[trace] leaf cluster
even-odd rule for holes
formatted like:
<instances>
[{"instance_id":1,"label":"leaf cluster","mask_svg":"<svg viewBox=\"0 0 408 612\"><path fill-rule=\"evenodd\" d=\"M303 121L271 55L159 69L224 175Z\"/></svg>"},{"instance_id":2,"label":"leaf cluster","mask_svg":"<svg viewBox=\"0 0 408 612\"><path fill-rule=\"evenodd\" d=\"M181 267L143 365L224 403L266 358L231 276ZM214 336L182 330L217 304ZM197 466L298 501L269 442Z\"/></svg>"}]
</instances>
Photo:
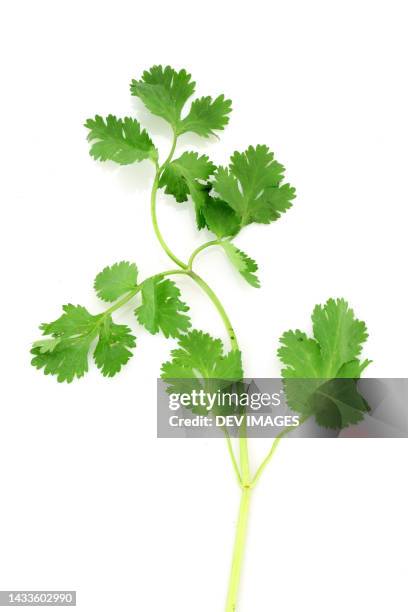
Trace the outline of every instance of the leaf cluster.
<instances>
[{"instance_id":1,"label":"leaf cluster","mask_svg":"<svg viewBox=\"0 0 408 612\"><path fill-rule=\"evenodd\" d=\"M111 114L105 118L98 115L85 122L91 147L89 152L96 160L103 161L110 160L120 164L128 164L145 160L151 160L156 165L158 186L180 203L191 201L194 207L197 229L210 231L221 242L228 257L245 279L257 288L259 281L254 275L257 265L246 254L228 244L246 226L253 223L267 224L275 221L290 208L295 197L295 189L284 181L284 167L276 159L266 145L249 146L244 152L235 151L226 167L218 167L206 156L193 151L186 151L176 158L160 166L158 151L151 138L135 118L126 117L122 120ZM210 95L194 99L187 111L186 106L195 92L196 84L185 69L177 71L169 66L154 66L137 79L133 79L130 86L131 94L139 98L149 111L165 120L170 126L174 135L174 143L183 133L192 132L206 139L225 128L229 121L231 102L222 94L213 99Z\"/></svg>"},{"instance_id":2,"label":"leaf cluster","mask_svg":"<svg viewBox=\"0 0 408 612\"><path fill-rule=\"evenodd\" d=\"M161 331L165 337L177 338L191 326L187 305L180 300L180 291L174 282L159 275L151 277L137 285L138 270L135 264L123 261L102 270L95 278L94 287L99 298L107 302L120 301L100 315L91 315L85 307L70 304L63 306L63 314L55 321L40 325L44 337L32 345L32 364L39 369L43 369L45 374L54 374L59 382L71 382L75 378L81 378L88 370L89 357L92 353L94 361L104 376L115 376L132 356L132 350L136 345L136 339L127 325L120 325L113 321L112 314L119 306L140 293L141 298L140 303L134 311L136 320L153 335Z\"/></svg>"}]
</instances>

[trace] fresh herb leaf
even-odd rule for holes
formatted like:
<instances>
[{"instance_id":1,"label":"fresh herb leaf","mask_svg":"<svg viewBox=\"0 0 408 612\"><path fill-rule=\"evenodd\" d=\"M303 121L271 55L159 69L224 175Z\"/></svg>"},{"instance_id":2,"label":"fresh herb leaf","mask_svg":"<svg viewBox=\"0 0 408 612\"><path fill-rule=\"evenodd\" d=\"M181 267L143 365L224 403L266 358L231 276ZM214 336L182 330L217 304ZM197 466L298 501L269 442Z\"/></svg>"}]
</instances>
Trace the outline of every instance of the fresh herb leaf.
<instances>
[{"instance_id":1,"label":"fresh herb leaf","mask_svg":"<svg viewBox=\"0 0 408 612\"><path fill-rule=\"evenodd\" d=\"M329 380L321 381L321 383L314 392L308 394L307 401L302 403L302 409L307 411L309 415L314 415L318 424L323 427L331 429L342 429L351 425L359 423L370 409L366 401L359 392L357 387L356 380L347 378L336 378Z\"/></svg>"},{"instance_id":2,"label":"fresh herb leaf","mask_svg":"<svg viewBox=\"0 0 408 612\"><path fill-rule=\"evenodd\" d=\"M337 376L341 367L357 358L361 354L363 344L368 338L367 328L364 322L356 319L353 311L344 299L329 299L324 306L317 305L313 311L312 318L314 335L319 344L324 367L324 374L328 377Z\"/></svg>"},{"instance_id":3,"label":"fresh herb leaf","mask_svg":"<svg viewBox=\"0 0 408 612\"><path fill-rule=\"evenodd\" d=\"M351 378L356 379L360 378L362 373L365 369L371 363L371 360L366 360L362 361L355 359L344 364L339 370L337 374L337 378Z\"/></svg>"},{"instance_id":4,"label":"fresh herb leaf","mask_svg":"<svg viewBox=\"0 0 408 612\"><path fill-rule=\"evenodd\" d=\"M42 354L50 352L52 352L60 342L62 340L59 338L50 338L52 339L47 339L36 341L32 344L32 348L39 349L36 354Z\"/></svg>"},{"instance_id":5,"label":"fresh herb leaf","mask_svg":"<svg viewBox=\"0 0 408 612\"><path fill-rule=\"evenodd\" d=\"M138 271L136 264L125 261L121 261L105 268L96 276L94 283L94 287L99 298L108 302L113 302L128 292L136 288Z\"/></svg>"},{"instance_id":6,"label":"fresh herb leaf","mask_svg":"<svg viewBox=\"0 0 408 612\"><path fill-rule=\"evenodd\" d=\"M324 306L316 305L312 315L314 338L310 338L304 333L298 330L285 332L280 339L279 357L285 366L282 370L288 402L293 409L307 415L315 414L317 422L322 426L335 428L344 427L360 421L368 407L366 403L357 392L355 379L359 378L362 372L369 364L368 360L362 361L358 359L362 349L362 345L368 337L365 323L356 319L353 311L344 299L329 299Z\"/></svg>"},{"instance_id":7,"label":"fresh herb leaf","mask_svg":"<svg viewBox=\"0 0 408 612\"><path fill-rule=\"evenodd\" d=\"M322 306L317 304L312 315L314 339L308 337L300 330L284 332L280 340L281 345L278 352L279 357L286 367L282 371L282 377L313 378L331 378L338 377L341 372L351 373L360 372L369 362L359 362L358 357L362 350L362 345L366 340L368 336L365 323L356 319L353 311L344 299L330 299Z\"/></svg>"},{"instance_id":8,"label":"fresh herb leaf","mask_svg":"<svg viewBox=\"0 0 408 612\"><path fill-rule=\"evenodd\" d=\"M227 204L218 198L216 198L208 194L203 211L203 215L205 220L205 224L219 239L234 236L241 230L240 220L234 210Z\"/></svg>"},{"instance_id":9,"label":"fresh herb leaf","mask_svg":"<svg viewBox=\"0 0 408 612\"><path fill-rule=\"evenodd\" d=\"M240 380L243 375L240 351L233 350L226 354L224 354L222 342L220 339L214 339L209 334L195 329L180 337L178 342L179 346L171 352L172 360L163 364L162 369L162 379L182 379L203 377L204 378L213 378L227 380Z\"/></svg>"},{"instance_id":10,"label":"fresh herb leaf","mask_svg":"<svg viewBox=\"0 0 408 612\"><path fill-rule=\"evenodd\" d=\"M130 333L130 329L123 325L116 325L108 315L91 315L85 307L68 304L63 307L64 314L54 322L40 326L44 335L52 337L34 343L31 352L34 356L31 363L39 369L44 369L44 373L57 376L58 382L71 382L75 378L81 378L88 370L88 356L94 341L100 337L94 353L96 363L104 376L112 376L120 370L130 357L132 353L127 349L135 346L135 338Z\"/></svg>"},{"instance_id":11,"label":"fresh herb leaf","mask_svg":"<svg viewBox=\"0 0 408 612\"><path fill-rule=\"evenodd\" d=\"M177 136L187 132L193 132L203 137L207 137L213 134L215 130L223 130L229 119L228 115L231 111L231 101L226 99L221 95L214 100L208 96L194 100L187 116L181 119L181 113L187 101L195 91L195 83L191 81L191 76L184 69L177 72L169 66L163 67L158 65L143 73L142 79L138 80L133 79L130 86L132 95L139 97L145 105L152 113L165 119L172 127Z\"/></svg>"},{"instance_id":12,"label":"fresh herb leaf","mask_svg":"<svg viewBox=\"0 0 408 612\"><path fill-rule=\"evenodd\" d=\"M190 319L187 315L183 314L189 310L188 306L180 300L180 291L173 281L166 279L160 276L156 276L143 282L141 291L142 293L142 303L136 310L136 315L139 321L150 333L155 334L161 330L165 337L178 337L183 332L187 331L191 324Z\"/></svg>"},{"instance_id":13,"label":"fresh herb leaf","mask_svg":"<svg viewBox=\"0 0 408 612\"><path fill-rule=\"evenodd\" d=\"M44 345L34 344L31 352L34 356L31 364L38 368L44 368L44 373L56 375L59 382L71 382L74 377L81 378L88 370L88 354L91 345L97 334L99 317L91 315L84 307L68 304L63 307L64 314L53 323L40 325L44 335L51 335L52 339L48 339L48 350L44 351ZM52 340L57 338L58 342L53 347Z\"/></svg>"},{"instance_id":14,"label":"fresh herb leaf","mask_svg":"<svg viewBox=\"0 0 408 612\"><path fill-rule=\"evenodd\" d=\"M131 331L129 327L125 325L120 325L113 322L111 317L107 315L104 319L99 329L99 339L94 352L94 359L97 366L101 371L104 376L112 377L120 371L123 365L127 363L132 356L132 352L128 349L136 347L135 337L130 333Z\"/></svg>"},{"instance_id":15,"label":"fresh herb leaf","mask_svg":"<svg viewBox=\"0 0 408 612\"><path fill-rule=\"evenodd\" d=\"M245 279L249 284L256 288L260 288L260 282L255 273L258 269L257 263L242 251L238 249L235 245L228 241L222 241L221 244L230 261L238 271Z\"/></svg>"},{"instance_id":16,"label":"fresh herb leaf","mask_svg":"<svg viewBox=\"0 0 408 612\"><path fill-rule=\"evenodd\" d=\"M61 338L73 336L88 335L93 333L95 327L98 323L100 317L97 315L95 316L90 314L84 306L68 304L63 307L63 313L59 318L52 322L43 324L39 327L43 331L43 335L50 335L54 338Z\"/></svg>"},{"instance_id":17,"label":"fresh herb leaf","mask_svg":"<svg viewBox=\"0 0 408 612\"><path fill-rule=\"evenodd\" d=\"M180 118L181 112L186 102L195 91L195 83L191 81L191 75L183 69L177 72L168 65L164 68L160 65L156 65L149 70L144 72L141 80L138 81L133 79L130 87L132 95L139 97L151 113L161 117L171 124L175 130L176 129Z\"/></svg>"},{"instance_id":18,"label":"fresh herb leaf","mask_svg":"<svg viewBox=\"0 0 408 612\"><path fill-rule=\"evenodd\" d=\"M240 381L243 375L241 359L241 354L237 349L224 354L222 342L220 339L214 339L208 334L198 330L193 330L179 338L179 346L171 352L172 360L163 364L161 378L168 383L167 393L187 393L191 396L193 392L203 391L214 394L221 390L225 391ZM190 405L188 406L195 414L208 414L206 405L195 406ZM213 406L213 413L218 412L218 406Z\"/></svg>"},{"instance_id":19,"label":"fresh herb leaf","mask_svg":"<svg viewBox=\"0 0 408 612\"><path fill-rule=\"evenodd\" d=\"M185 152L177 159L171 162L165 169L160 178L159 186L165 188L165 193L173 195L177 202L185 202L190 194L194 203L196 211L197 224L200 229L205 226L205 220L203 214L203 209L206 202L208 191L207 185L199 181L204 181L212 175L216 168L205 154L200 156L195 152Z\"/></svg>"},{"instance_id":20,"label":"fresh herb leaf","mask_svg":"<svg viewBox=\"0 0 408 612\"><path fill-rule=\"evenodd\" d=\"M209 159L207 155L200 155L196 152L185 152L177 159L168 164L160 178L159 187L165 187L165 192L174 196L177 202L183 202L187 200L187 197L190 192L190 188L192 185L194 191L194 182L200 180L204 181L210 177L214 172L216 167Z\"/></svg>"},{"instance_id":21,"label":"fresh herb leaf","mask_svg":"<svg viewBox=\"0 0 408 612\"><path fill-rule=\"evenodd\" d=\"M89 129L88 139L90 142L94 141L90 149L90 154L94 159L103 161L110 160L120 164L125 165L141 161L145 159L149 159L156 161L158 157L158 153L150 137L146 131L142 129L138 121L132 118L126 117L122 120L110 115L105 119L97 114L94 119L88 119L84 126Z\"/></svg>"},{"instance_id":22,"label":"fresh herb leaf","mask_svg":"<svg viewBox=\"0 0 408 612\"><path fill-rule=\"evenodd\" d=\"M214 130L223 130L229 121L229 115L232 109L231 100L225 99L224 95L220 95L214 100L210 97L204 97L194 100L188 114L179 124L177 131L178 135L188 132L193 132L203 137L207 137L215 134Z\"/></svg>"},{"instance_id":23,"label":"fresh herb leaf","mask_svg":"<svg viewBox=\"0 0 408 612\"><path fill-rule=\"evenodd\" d=\"M278 355L280 359L286 366L282 371L282 376L285 378L293 377L294 378L320 378L324 377L324 366L319 345L314 339L310 338L303 332L297 329L284 332L280 340L280 347L278 351Z\"/></svg>"},{"instance_id":24,"label":"fresh herb leaf","mask_svg":"<svg viewBox=\"0 0 408 612\"><path fill-rule=\"evenodd\" d=\"M272 152L265 145L259 145L255 148L251 146L243 153L234 152L229 168L218 168L215 177L214 188L218 195L238 214L242 227L252 222L263 223L269 223L278 219L283 212L290 208L291 203L295 196L295 190L287 184L283 185L280 184L283 177L284 167L275 160Z\"/></svg>"}]
</instances>

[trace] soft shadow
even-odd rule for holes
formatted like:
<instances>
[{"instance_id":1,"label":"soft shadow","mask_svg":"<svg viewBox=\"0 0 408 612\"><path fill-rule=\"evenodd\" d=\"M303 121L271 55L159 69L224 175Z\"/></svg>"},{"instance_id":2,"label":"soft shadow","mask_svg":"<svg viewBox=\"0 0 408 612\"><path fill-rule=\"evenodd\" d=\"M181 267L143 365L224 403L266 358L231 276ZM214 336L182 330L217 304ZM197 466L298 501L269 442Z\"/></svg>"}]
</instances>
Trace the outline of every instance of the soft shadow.
<instances>
[{"instance_id":1,"label":"soft shadow","mask_svg":"<svg viewBox=\"0 0 408 612\"><path fill-rule=\"evenodd\" d=\"M157 136L164 139L168 139L170 144L172 139L172 133L171 128L165 120L155 115L151 114L137 96L131 96L131 104L134 115L141 124L148 132L152 137Z\"/></svg>"},{"instance_id":2,"label":"soft shadow","mask_svg":"<svg viewBox=\"0 0 408 612\"><path fill-rule=\"evenodd\" d=\"M143 160L142 162L126 165L119 165L112 161L99 162L98 164L101 171L107 174L115 176L121 190L126 193L133 193L136 191L150 190L154 174L154 167L149 160Z\"/></svg>"},{"instance_id":3,"label":"soft shadow","mask_svg":"<svg viewBox=\"0 0 408 612\"><path fill-rule=\"evenodd\" d=\"M209 145L219 144L220 139L215 136L211 136L207 138L201 137L191 132L188 133L184 134L179 137L178 142L181 146L188 146L188 147L192 146L198 149L208 149Z\"/></svg>"},{"instance_id":4,"label":"soft shadow","mask_svg":"<svg viewBox=\"0 0 408 612\"><path fill-rule=\"evenodd\" d=\"M168 123L163 119L150 113L138 97L132 96L131 103L134 114L143 127L148 131L150 135L166 139L171 143L172 137L172 132ZM214 135L207 138L201 137L193 133L187 133L179 136L178 141L181 147L188 147L192 146L201 149L205 149L210 145L219 144L220 138ZM189 109L185 114L188 114Z\"/></svg>"}]
</instances>

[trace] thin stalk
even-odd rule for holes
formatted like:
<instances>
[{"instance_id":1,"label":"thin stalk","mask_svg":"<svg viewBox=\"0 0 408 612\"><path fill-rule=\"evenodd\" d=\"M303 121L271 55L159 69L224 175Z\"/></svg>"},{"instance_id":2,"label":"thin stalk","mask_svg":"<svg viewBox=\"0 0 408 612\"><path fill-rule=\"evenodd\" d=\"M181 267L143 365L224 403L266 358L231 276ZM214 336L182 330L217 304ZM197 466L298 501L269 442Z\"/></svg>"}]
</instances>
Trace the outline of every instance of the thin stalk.
<instances>
[{"instance_id":1,"label":"thin stalk","mask_svg":"<svg viewBox=\"0 0 408 612\"><path fill-rule=\"evenodd\" d=\"M140 284L130 291L122 298L112 306L106 310L103 314L103 317L108 316L118 309L125 305L128 302L140 291L141 287L141 285Z\"/></svg>"},{"instance_id":2,"label":"thin stalk","mask_svg":"<svg viewBox=\"0 0 408 612\"><path fill-rule=\"evenodd\" d=\"M156 161L156 172L151 193L151 216L155 234L161 246L171 260L184 270L188 268L187 264L180 260L171 250L166 243L161 233L158 223L157 216L156 203L160 177L163 171L170 162L173 156L177 142L177 135L174 129L173 132L173 138L171 147L167 158L160 167Z\"/></svg>"},{"instance_id":3,"label":"thin stalk","mask_svg":"<svg viewBox=\"0 0 408 612\"><path fill-rule=\"evenodd\" d=\"M252 487L249 461L248 442L246 435L246 426L245 419L239 433L240 467L242 483L241 499L238 516L235 540L232 558L230 576L227 594L226 608L226 612L235 612L237 604L245 547Z\"/></svg>"},{"instance_id":4,"label":"thin stalk","mask_svg":"<svg viewBox=\"0 0 408 612\"><path fill-rule=\"evenodd\" d=\"M208 296L214 305L218 312L223 322L229 337L232 350L239 350L239 347L236 335L231 322L221 302L215 293L202 277L197 274L191 270L187 270L186 274L192 278Z\"/></svg>"},{"instance_id":5,"label":"thin stalk","mask_svg":"<svg viewBox=\"0 0 408 612\"><path fill-rule=\"evenodd\" d=\"M220 241L218 240L212 240L201 245L193 251L188 261L188 269L191 270L195 257L202 251L207 248L212 246L216 246L220 245Z\"/></svg>"},{"instance_id":6,"label":"thin stalk","mask_svg":"<svg viewBox=\"0 0 408 612\"><path fill-rule=\"evenodd\" d=\"M284 436L284 432L276 437L268 454L258 469L254 477L252 482L252 486L256 486L257 482L258 482L263 472L271 460L277 449L280 442Z\"/></svg>"},{"instance_id":7,"label":"thin stalk","mask_svg":"<svg viewBox=\"0 0 408 612\"><path fill-rule=\"evenodd\" d=\"M163 163L158 169L158 174L160 175L163 170L170 162L174 154L177 142L177 135L174 129L173 128L173 133L172 144L168 155L166 159Z\"/></svg>"},{"instance_id":8,"label":"thin stalk","mask_svg":"<svg viewBox=\"0 0 408 612\"><path fill-rule=\"evenodd\" d=\"M225 612L235 612L237 608L237 603L243 559L245 547L248 523L249 511L251 496L251 487L247 486L242 488L241 498L236 529L235 541L234 545L229 584Z\"/></svg>"},{"instance_id":9,"label":"thin stalk","mask_svg":"<svg viewBox=\"0 0 408 612\"><path fill-rule=\"evenodd\" d=\"M152 190L151 195L151 215L154 231L157 238L161 246L171 260L175 263L181 268L185 270L188 268L187 264L181 261L171 250L167 245L161 233L158 225L156 207L156 199L159 182L160 169L158 169L155 176Z\"/></svg>"},{"instance_id":10,"label":"thin stalk","mask_svg":"<svg viewBox=\"0 0 408 612\"><path fill-rule=\"evenodd\" d=\"M242 480L239 467L234 453L230 436L228 431L227 428L223 427L222 429L226 440L229 453L234 470L238 483L241 488L242 485Z\"/></svg>"},{"instance_id":11,"label":"thin stalk","mask_svg":"<svg viewBox=\"0 0 408 612\"><path fill-rule=\"evenodd\" d=\"M289 432L293 431L294 427L287 427L276 437L269 452L261 464L256 472L254 477L252 481L252 488L256 485L260 478L263 472L271 460L276 451L278 446L280 442ZM309 417L305 416L300 419L298 427L304 423Z\"/></svg>"}]
</instances>

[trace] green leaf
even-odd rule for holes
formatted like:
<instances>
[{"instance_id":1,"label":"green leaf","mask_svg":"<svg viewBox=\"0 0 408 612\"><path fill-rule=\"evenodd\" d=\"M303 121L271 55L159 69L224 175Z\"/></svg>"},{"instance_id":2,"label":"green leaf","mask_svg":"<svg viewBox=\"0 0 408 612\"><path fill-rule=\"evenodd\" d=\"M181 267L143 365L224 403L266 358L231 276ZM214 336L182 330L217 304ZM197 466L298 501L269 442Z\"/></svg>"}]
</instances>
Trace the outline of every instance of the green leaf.
<instances>
[{"instance_id":1,"label":"green leaf","mask_svg":"<svg viewBox=\"0 0 408 612\"><path fill-rule=\"evenodd\" d=\"M334 299L330 298L323 306L317 304L312 315L314 339L309 338L302 332L298 330L285 332L280 339L279 357L286 366L282 371L282 377L314 378L331 378L338 377L340 372L348 374L361 373L363 364L367 366L369 362L360 363L357 359L361 352L363 344L368 336L365 323L356 319L353 311L344 299Z\"/></svg>"},{"instance_id":2,"label":"green leaf","mask_svg":"<svg viewBox=\"0 0 408 612\"><path fill-rule=\"evenodd\" d=\"M204 97L194 100L187 116L181 119L181 113L187 101L195 91L195 83L191 81L191 76L183 69L178 72L169 66L163 67L158 65L143 73L142 79L138 80L133 79L131 83L131 94L140 98L145 105L152 113L165 119L173 128L176 134L180 135L187 132L194 132L203 137L207 137L213 134L215 130L223 130L229 119L228 115L231 111L231 100L226 100L222 94L214 100L210 97Z\"/></svg>"},{"instance_id":3,"label":"green leaf","mask_svg":"<svg viewBox=\"0 0 408 612\"><path fill-rule=\"evenodd\" d=\"M130 86L132 95L139 97L148 109L152 113L163 118L168 122L176 129L183 108L187 100L195 92L195 83L191 81L191 75L187 73L184 69L177 72L168 65L164 68L160 65L156 65L149 70L144 72L140 81L133 79Z\"/></svg>"},{"instance_id":4,"label":"green leaf","mask_svg":"<svg viewBox=\"0 0 408 612\"><path fill-rule=\"evenodd\" d=\"M184 393L193 394L202 390L207 393L217 394L221 390L232 392L243 376L240 351L234 350L224 355L222 342L199 330L193 330L179 338L179 347L171 352L172 360L162 364L162 379L168 382L167 393ZM191 403L188 407L196 414L208 414L206 405L193 406ZM212 408L213 413L226 410L215 404Z\"/></svg>"},{"instance_id":5,"label":"green leaf","mask_svg":"<svg viewBox=\"0 0 408 612\"><path fill-rule=\"evenodd\" d=\"M94 119L88 119L84 126L89 129L88 140L93 143L90 150L90 154L94 159L103 161L110 160L123 165L141 161L145 159L157 160L158 153L154 145L147 132L143 130L137 120L127 117L122 120L110 115L105 119L97 114Z\"/></svg>"},{"instance_id":6,"label":"green leaf","mask_svg":"<svg viewBox=\"0 0 408 612\"><path fill-rule=\"evenodd\" d=\"M289 378L284 381L285 392L288 403L292 409L308 417L314 416L320 426L333 429L340 429L360 422L369 410L368 404L358 391L356 379L348 378L318 379L299 379Z\"/></svg>"},{"instance_id":7,"label":"green leaf","mask_svg":"<svg viewBox=\"0 0 408 612\"><path fill-rule=\"evenodd\" d=\"M60 342L62 340L59 338L50 338L52 339L47 339L36 341L33 343L32 348L37 348L39 349L38 353L41 354L52 352Z\"/></svg>"},{"instance_id":8,"label":"green leaf","mask_svg":"<svg viewBox=\"0 0 408 612\"><path fill-rule=\"evenodd\" d=\"M255 273L258 269L257 263L242 251L238 249L235 245L228 241L223 241L221 244L225 251L230 261L238 271L245 279L249 284L256 288L260 288L260 283L258 278Z\"/></svg>"},{"instance_id":9,"label":"green leaf","mask_svg":"<svg viewBox=\"0 0 408 612\"><path fill-rule=\"evenodd\" d=\"M162 379L173 379L196 378L201 377L207 379L240 380L243 375L240 351L234 350L224 355L222 341L219 339L214 339L210 335L199 330L193 330L188 333L180 337L178 342L179 346L171 352L172 360L163 364L162 369Z\"/></svg>"},{"instance_id":10,"label":"green leaf","mask_svg":"<svg viewBox=\"0 0 408 612\"><path fill-rule=\"evenodd\" d=\"M360 422L369 410L369 407L366 401L360 394L357 388L356 381L348 378L343 379L337 378L323 382L316 391L310 395L308 409L309 413L315 415L317 423L323 427L334 429L340 429Z\"/></svg>"},{"instance_id":11,"label":"green leaf","mask_svg":"<svg viewBox=\"0 0 408 612\"><path fill-rule=\"evenodd\" d=\"M235 236L241 229L239 217L230 206L218 198L208 195L203 210L203 214L206 226L219 238L223 238Z\"/></svg>"},{"instance_id":12,"label":"green leaf","mask_svg":"<svg viewBox=\"0 0 408 612\"><path fill-rule=\"evenodd\" d=\"M108 315L91 315L85 307L68 304L63 307L63 315L53 322L48 324L43 324L40 328L45 336L52 336L34 343L31 352L34 356L31 363L38 369L44 369L44 374L51 374L57 377L58 382L71 382L75 378L81 378L88 370L88 357L95 340L99 338L94 355L96 363L104 376L112 376L120 370L130 357L132 353L127 349L135 346L135 339L130 333L128 326L116 325Z\"/></svg>"},{"instance_id":13,"label":"green leaf","mask_svg":"<svg viewBox=\"0 0 408 612\"><path fill-rule=\"evenodd\" d=\"M31 363L39 369L44 368L44 373L56 375L59 382L71 382L74 377L81 378L88 370L88 354L91 345L97 334L99 317L91 315L84 307L68 304L63 307L64 314L57 320L48 324L44 324L40 327L45 335L51 335L52 339L47 339L48 343L44 352L44 340L34 343L31 351L34 356ZM57 343L53 347L53 339L58 339Z\"/></svg>"},{"instance_id":14,"label":"green leaf","mask_svg":"<svg viewBox=\"0 0 408 612\"><path fill-rule=\"evenodd\" d=\"M285 366L282 371L287 399L291 408L307 416L314 414L318 423L324 427L341 428L360 421L368 409L367 404L357 391L356 381L370 362L366 360L362 362L357 358L361 352L363 343L368 337L365 323L356 319L353 311L344 299L329 299L324 306L316 306L312 315L314 338L310 338L304 333L298 330L285 332L280 339L278 355Z\"/></svg>"},{"instance_id":15,"label":"green leaf","mask_svg":"<svg viewBox=\"0 0 408 612\"><path fill-rule=\"evenodd\" d=\"M191 186L194 192L194 182L200 180L204 181L212 175L216 168L206 155L199 156L197 152L185 152L177 159L167 165L160 178L159 187L165 187L165 192L174 196L177 202L182 202L187 201L187 197L191 192Z\"/></svg>"},{"instance_id":16,"label":"green leaf","mask_svg":"<svg viewBox=\"0 0 408 612\"><path fill-rule=\"evenodd\" d=\"M356 379L360 378L362 373L365 369L372 362L369 360L365 360L361 362L357 359L348 362L343 365L339 370L337 374L337 378L352 378Z\"/></svg>"},{"instance_id":17,"label":"green leaf","mask_svg":"<svg viewBox=\"0 0 408 612\"><path fill-rule=\"evenodd\" d=\"M307 337L307 335L299 330L289 330L284 333L280 339L280 347L278 351L278 355L280 359L287 367L282 370L282 377L287 378L291 377L298 378L320 378L324 377L324 366L319 345L314 339Z\"/></svg>"},{"instance_id":18,"label":"green leaf","mask_svg":"<svg viewBox=\"0 0 408 612\"><path fill-rule=\"evenodd\" d=\"M325 376L336 376L340 368L345 364L357 358L360 354L362 350L362 345L366 340L368 336L365 323L356 319L353 311L344 299L329 299L324 306L317 305L314 310L312 316L314 336L319 343L323 362L325 365Z\"/></svg>"},{"instance_id":19,"label":"green leaf","mask_svg":"<svg viewBox=\"0 0 408 612\"><path fill-rule=\"evenodd\" d=\"M96 277L94 283L94 287L99 298L108 302L112 302L132 290L136 288L137 282L137 276L138 272L136 264L125 261L121 261L105 268Z\"/></svg>"},{"instance_id":20,"label":"green leaf","mask_svg":"<svg viewBox=\"0 0 408 612\"><path fill-rule=\"evenodd\" d=\"M188 306L180 300L180 291L173 281L165 279L161 276L157 276L143 281L142 288L142 303L135 311L138 320L150 333L155 334L161 330L165 337L178 337L183 332L187 331L191 324L190 319L187 315L183 314L189 310Z\"/></svg>"},{"instance_id":21,"label":"green leaf","mask_svg":"<svg viewBox=\"0 0 408 612\"><path fill-rule=\"evenodd\" d=\"M252 222L263 223L269 223L276 220L292 205L291 203L295 196L295 190L287 184L281 185L283 177L284 167L275 160L272 152L265 145L259 145L255 148L251 146L243 153L234 152L229 168L218 168L215 176L214 189L222 199L235 211L239 218L242 226L246 225Z\"/></svg>"},{"instance_id":22,"label":"green leaf","mask_svg":"<svg viewBox=\"0 0 408 612\"><path fill-rule=\"evenodd\" d=\"M223 130L229 121L229 115L232 109L231 104L231 100L225 99L223 95L219 95L214 101L211 97L204 97L194 100L188 114L179 124L177 131L178 135L188 132L193 132L203 137L207 137L214 134L214 130Z\"/></svg>"},{"instance_id":23,"label":"green leaf","mask_svg":"<svg viewBox=\"0 0 408 612\"><path fill-rule=\"evenodd\" d=\"M93 333L100 319L100 315L95 316L90 314L84 306L68 304L63 307L63 314L56 320L50 323L41 324L40 328L43 332L43 335L50 335L55 338L65 338L71 336L86 336Z\"/></svg>"},{"instance_id":24,"label":"green leaf","mask_svg":"<svg viewBox=\"0 0 408 612\"><path fill-rule=\"evenodd\" d=\"M107 316L100 328L99 340L94 352L94 359L97 366L101 371L104 376L112 377L120 371L123 365L127 363L132 356L132 352L128 349L136 346L135 338L130 332L130 328L125 325L119 325L113 322L110 316Z\"/></svg>"},{"instance_id":25,"label":"green leaf","mask_svg":"<svg viewBox=\"0 0 408 612\"><path fill-rule=\"evenodd\" d=\"M171 162L164 170L160 178L159 187L165 188L165 193L169 194L174 196L177 202L182 202L187 201L189 194L194 202L196 212L197 223L199 230L206 225L203 212L208 196L208 186L199 181L204 181L210 177L215 170L215 166L206 155L199 156L197 152L185 152L177 159Z\"/></svg>"}]
</instances>

